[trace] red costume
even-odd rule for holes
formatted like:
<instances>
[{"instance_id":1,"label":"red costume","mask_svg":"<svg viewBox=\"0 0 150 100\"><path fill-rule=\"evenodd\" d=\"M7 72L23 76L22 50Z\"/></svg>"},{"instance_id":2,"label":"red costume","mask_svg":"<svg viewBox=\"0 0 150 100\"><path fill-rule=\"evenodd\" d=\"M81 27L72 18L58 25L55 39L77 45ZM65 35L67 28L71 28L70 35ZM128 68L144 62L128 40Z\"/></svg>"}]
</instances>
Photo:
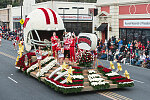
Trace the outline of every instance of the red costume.
<instances>
[{"instance_id":1,"label":"red costume","mask_svg":"<svg viewBox=\"0 0 150 100\"><path fill-rule=\"evenodd\" d=\"M57 42L58 36L52 36L51 38L52 44L53 56L54 58L55 56L56 49L57 45Z\"/></svg>"},{"instance_id":2,"label":"red costume","mask_svg":"<svg viewBox=\"0 0 150 100\"><path fill-rule=\"evenodd\" d=\"M73 60L74 58L75 63L76 62L75 55L75 42L76 44L75 39L73 39L71 40L70 49L70 57L72 62ZM73 58L72 60L72 56Z\"/></svg>"},{"instance_id":3,"label":"red costume","mask_svg":"<svg viewBox=\"0 0 150 100\"><path fill-rule=\"evenodd\" d=\"M93 54L94 58L97 58L97 49L93 51Z\"/></svg>"},{"instance_id":4,"label":"red costume","mask_svg":"<svg viewBox=\"0 0 150 100\"><path fill-rule=\"evenodd\" d=\"M19 37L17 35L16 39L17 43L19 41Z\"/></svg>"},{"instance_id":5,"label":"red costume","mask_svg":"<svg viewBox=\"0 0 150 100\"><path fill-rule=\"evenodd\" d=\"M64 58L68 57L69 59L70 57L70 39L68 38L64 40Z\"/></svg>"},{"instance_id":6,"label":"red costume","mask_svg":"<svg viewBox=\"0 0 150 100\"><path fill-rule=\"evenodd\" d=\"M22 46L23 45L23 41L21 41Z\"/></svg>"}]
</instances>

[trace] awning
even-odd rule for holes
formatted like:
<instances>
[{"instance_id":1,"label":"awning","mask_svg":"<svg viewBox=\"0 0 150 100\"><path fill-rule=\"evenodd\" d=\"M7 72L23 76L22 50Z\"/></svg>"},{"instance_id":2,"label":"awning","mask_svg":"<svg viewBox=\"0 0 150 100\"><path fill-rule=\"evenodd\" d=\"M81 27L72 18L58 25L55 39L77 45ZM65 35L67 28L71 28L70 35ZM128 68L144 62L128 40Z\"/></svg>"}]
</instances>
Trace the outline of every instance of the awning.
<instances>
[{"instance_id":1,"label":"awning","mask_svg":"<svg viewBox=\"0 0 150 100\"><path fill-rule=\"evenodd\" d=\"M102 23L97 29L97 31L104 31L108 24L106 23Z\"/></svg>"}]
</instances>

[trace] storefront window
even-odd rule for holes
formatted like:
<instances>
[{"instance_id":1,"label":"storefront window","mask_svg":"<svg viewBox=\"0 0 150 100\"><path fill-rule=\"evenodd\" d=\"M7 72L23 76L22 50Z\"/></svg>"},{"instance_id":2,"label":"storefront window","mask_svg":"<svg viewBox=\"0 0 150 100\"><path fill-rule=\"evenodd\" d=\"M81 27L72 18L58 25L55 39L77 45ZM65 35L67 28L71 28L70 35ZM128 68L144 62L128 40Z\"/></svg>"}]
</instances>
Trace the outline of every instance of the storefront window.
<instances>
[{"instance_id":1,"label":"storefront window","mask_svg":"<svg viewBox=\"0 0 150 100\"><path fill-rule=\"evenodd\" d=\"M85 33L92 33L92 23L90 22L78 22L80 23L72 22L65 22L65 27L67 32L75 32L76 33L78 31Z\"/></svg>"},{"instance_id":2,"label":"storefront window","mask_svg":"<svg viewBox=\"0 0 150 100\"><path fill-rule=\"evenodd\" d=\"M147 44L145 43L149 40L150 42L150 29L130 29L128 28L124 29L126 28L121 28L120 31L120 38L123 39L125 38L127 42L131 41L129 42L136 40L142 42L143 44Z\"/></svg>"},{"instance_id":3,"label":"storefront window","mask_svg":"<svg viewBox=\"0 0 150 100\"><path fill-rule=\"evenodd\" d=\"M18 22L13 22L13 29L16 30L14 29L19 29L20 27L20 23Z\"/></svg>"}]
</instances>

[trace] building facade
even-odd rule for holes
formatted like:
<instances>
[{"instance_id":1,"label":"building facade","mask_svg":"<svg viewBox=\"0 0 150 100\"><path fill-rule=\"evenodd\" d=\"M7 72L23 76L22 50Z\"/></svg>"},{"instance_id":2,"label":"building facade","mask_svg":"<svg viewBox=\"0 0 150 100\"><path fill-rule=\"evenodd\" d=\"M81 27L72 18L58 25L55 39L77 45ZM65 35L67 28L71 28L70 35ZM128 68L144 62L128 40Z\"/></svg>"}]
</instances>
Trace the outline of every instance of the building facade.
<instances>
[{"instance_id":1,"label":"building facade","mask_svg":"<svg viewBox=\"0 0 150 100\"><path fill-rule=\"evenodd\" d=\"M4 26L5 28L9 28L10 24L11 14L11 7L13 6L9 5L6 7L8 8L0 9L0 26Z\"/></svg>"},{"instance_id":2,"label":"building facade","mask_svg":"<svg viewBox=\"0 0 150 100\"><path fill-rule=\"evenodd\" d=\"M100 28L101 29L97 30L97 34L104 40L109 38L113 36L115 36L118 38L125 39L128 41L126 42L136 40L143 42L143 43L149 40L150 40L150 3L146 0L122 0L98 0L96 5L99 11L99 13L97 17L96 16L97 21L96 26ZM104 24L108 24L103 28L102 30L102 26L104 26Z\"/></svg>"},{"instance_id":3,"label":"building facade","mask_svg":"<svg viewBox=\"0 0 150 100\"><path fill-rule=\"evenodd\" d=\"M73 32L77 33L78 32L92 33L92 26L94 25L93 22L93 17L88 15L89 13L89 8L96 8L96 3L89 3L73 2L53 1L53 2L51 1L39 3L35 3L35 0L24 0L22 10L22 19L26 20L25 19L29 13L33 11L34 9L41 8L41 7L54 9L62 18L63 19L66 30L66 31ZM11 30L14 30L20 28L20 22L19 22L21 18L21 7L19 6L15 7L13 7L11 8L11 12L12 18L10 20L10 26ZM73 9L73 7L81 7L84 9L79 9L77 12L77 9ZM65 8L67 8L67 10L62 10Z\"/></svg>"}]
</instances>

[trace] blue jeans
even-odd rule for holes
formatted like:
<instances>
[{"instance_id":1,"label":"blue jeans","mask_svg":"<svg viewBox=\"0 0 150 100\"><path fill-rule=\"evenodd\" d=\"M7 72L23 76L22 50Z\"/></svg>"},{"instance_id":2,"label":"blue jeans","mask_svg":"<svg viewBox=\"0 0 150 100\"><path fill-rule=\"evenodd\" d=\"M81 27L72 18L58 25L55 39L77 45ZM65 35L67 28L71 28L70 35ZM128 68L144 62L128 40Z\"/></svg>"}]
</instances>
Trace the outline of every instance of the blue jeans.
<instances>
[{"instance_id":1,"label":"blue jeans","mask_svg":"<svg viewBox=\"0 0 150 100\"><path fill-rule=\"evenodd\" d=\"M135 59L131 59L131 65L134 65L136 61Z\"/></svg>"},{"instance_id":2,"label":"blue jeans","mask_svg":"<svg viewBox=\"0 0 150 100\"><path fill-rule=\"evenodd\" d=\"M138 60L137 64L135 64L139 66L143 61L144 60L142 60Z\"/></svg>"}]
</instances>

